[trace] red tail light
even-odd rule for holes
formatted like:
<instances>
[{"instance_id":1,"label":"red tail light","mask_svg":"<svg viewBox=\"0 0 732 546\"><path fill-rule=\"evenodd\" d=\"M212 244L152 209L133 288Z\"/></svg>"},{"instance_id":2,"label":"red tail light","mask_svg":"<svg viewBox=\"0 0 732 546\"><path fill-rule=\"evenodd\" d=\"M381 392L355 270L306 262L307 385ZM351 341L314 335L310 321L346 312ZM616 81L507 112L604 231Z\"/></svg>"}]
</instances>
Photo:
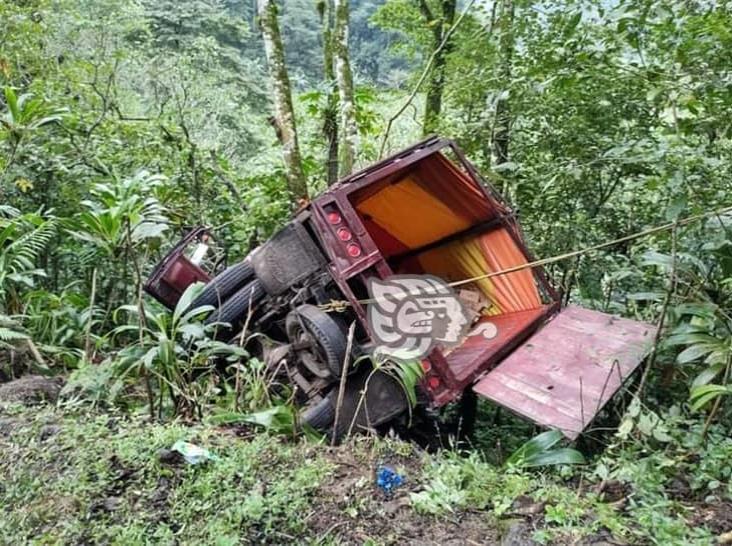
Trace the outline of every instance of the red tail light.
<instances>
[{"instance_id":1,"label":"red tail light","mask_svg":"<svg viewBox=\"0 0 732 546\"><path fill-rule=\"evenodd\" d=\"M346 249L349 256L353 258L356 258L362 255L362 250L360 246L354 243L350 243L352 244L347 245Z\"/></svg>"},{"instance_id":2,"label":"red tail light","mask_svg":"<svg viewBox=\"0 0 732 546\"><path fill-rule=\"evenodd\" d=\"M441 384L441 382L439 378L435 376L429 377L429 378L427 382L429 388L433 390L438 388Z\"/></svg>"},{"instance_id":3,"label":"red tail light","mask_svg":"<svg viewBox=\"0 0 732 546\"><path fill-rule=\"evenodd\" d=\"M326 221L330 226L338 241L344 245L347 256L352 259L356 259L362 256L363 252L362 247L355 241L356 237L349 227L348 223L335 203L328 205L324 211Z\"/></svg>"}]
</instances>

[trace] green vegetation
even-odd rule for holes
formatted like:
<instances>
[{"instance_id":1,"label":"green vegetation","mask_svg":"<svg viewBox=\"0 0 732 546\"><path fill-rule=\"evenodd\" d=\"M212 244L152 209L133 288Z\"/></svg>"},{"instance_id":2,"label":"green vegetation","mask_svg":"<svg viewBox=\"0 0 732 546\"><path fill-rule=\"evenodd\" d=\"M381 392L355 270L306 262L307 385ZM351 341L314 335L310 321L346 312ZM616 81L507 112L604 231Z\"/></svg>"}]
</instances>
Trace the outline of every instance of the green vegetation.
<instances>
[{"instance_id":1,"label":"green vegetation","mask_svg":"<svg viewBox=\"0 0 732 546\"><path fill-rule=\"evenodd\" d=\"M123 544L179 542L183 544L267 542L279 543L294 540L321 545L370 539L377 544L398 544L409 538L437 536L456 518L466 521L466 537L477 531L496 538L518 519L529 516L535 541L563 544L608 533L633 545L652 537L659 544L708 544L729 522L729 503L719 502L730 495L732 442L723 427L714 426L702 443L702 424L673 410L664 416L672 438L663 447L652 436L614 442L601 456L579 471L563 466L552 472L531 473L515 468L506 470L486 461L477 451L463 455L451 450L430 457L409 444L383 439L362 439L334 449L304 439L298 442L244 428L219 428L203 424L167 423L150 425L144 413L93 412L5 405L0 416L0 471L4 477L0 497L6 513L0 524L4 544L86 542ZM406 476L406 484L391 502L373 488L373 475L378 464L389 464ZM202 465L190 465L171 457L167 450L180 438L209 449L217 458ZM329 528L337 522L343 526L338 532Z\"/></svg>"},{"instance_id":2,"label":"green vegetation","mask_svg":"<svg viewBox=\"0 0 732 546\"><path fill-rule=\"evenodd\" d=\"M197 312L183 304L173 315L143 296L142 284L155 263L191 224L211 225L232 263L271 235L297 207L290 173L300 172L310 197L325 189L337 172L350 170L337 146L347 134L357 169L434 131L456 140L479 169L518 208L530 247L538 257L550 257L732 204L732 56L732 11L727 2L666 0L562 1L353 0L337 4L348 9L348 44L329 42L347 34L324 16L332 1L291 0L276 3L300 157L292 171L276 110L256 3L239 0L6 0L0 3L0 378L2 382L30 373L66 379L57 406L0 405L0 542L21 543L387 543L455 538L497 542L519 519L536 541L565 544L584 537L613 537L631 544L710 544L732 530L732 214L726 214L551 265L547 272L568 302L660 325L661 336L642 376L576 446L555 446L558 439L481 402L472 451L446 444L443 452L425 456L408 444L382 439L358 439L334 450L293 434L297 427L287 388L272 394L263 363L236 347L212 341ZM213 450L220 459L199 467L161 461L157 451L183 438ZM408 485L392 499L383 499L373 485L374 468L386 461L404 471ZM351 83L333 73L333 52L350 61ZM223 382L210 357L222 354L236 382ZM418 380L417 370L396 368L393 372L410 389ZM211 423L243 422L260 428L218 428Z\"/></svg>"},{"instance_id":3,"label":"green vegetation","mask_svg":"<svg viewBox=\"0 0 732 546\"><path fill-rule=\"evenodd\" d=\"M143 419L116 414L92 415L82 419L42 411L28 416L21 412L3 419L4 432L12 443L4 446L0 466L3 476L2 503L5 508L0 527L5 545L24 543L29 539L46 544L87 542L96 543L133 544L146 542L171 543L177 538L187 544L232 544L269 539L276 542L307 532L305 516L310 510L312 496L332 466L321 455L298 444L288 444L268 435L260 435L243 442L231 433L206 427L179 424L151 425ZM179 438L208 446L217 454L217 461L199 466L161 462L158 451L171 447Z\"/></svg>"}]
</instances>

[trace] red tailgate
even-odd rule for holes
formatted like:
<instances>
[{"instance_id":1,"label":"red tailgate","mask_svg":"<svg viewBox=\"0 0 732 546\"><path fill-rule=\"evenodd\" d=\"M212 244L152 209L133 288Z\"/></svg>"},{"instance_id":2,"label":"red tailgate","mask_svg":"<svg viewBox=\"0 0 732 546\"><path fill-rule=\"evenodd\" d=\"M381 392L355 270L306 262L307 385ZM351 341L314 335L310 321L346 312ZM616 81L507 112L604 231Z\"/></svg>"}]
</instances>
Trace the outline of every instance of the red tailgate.
<instances>
[{"instance_id":1,"label":"red tailgate","mask_svg":"<svg viewBox=\"0 0 732 546\"><path fill-rule=\"evenodd\" d=\"M475 392L540 425L561 430L569 439L575 439L638 366L651 349L656 328L651 325L569 305L514 351L493 370L473 386Z\"/></svg>"}]
</instances>

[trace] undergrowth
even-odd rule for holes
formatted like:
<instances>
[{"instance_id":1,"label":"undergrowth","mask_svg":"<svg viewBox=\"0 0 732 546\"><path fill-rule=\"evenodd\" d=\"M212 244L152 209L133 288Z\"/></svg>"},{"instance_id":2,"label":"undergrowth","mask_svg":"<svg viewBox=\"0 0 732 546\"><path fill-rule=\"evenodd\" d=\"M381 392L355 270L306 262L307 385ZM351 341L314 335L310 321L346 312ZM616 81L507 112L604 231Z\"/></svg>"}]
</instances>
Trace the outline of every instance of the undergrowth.
<instances>
[{"instance_id":1,"label":"undergrowth","mask_svg":"<svg viewBox=\"0 0 732 546\"><path fill-rule=\"evenodd\" d=\"M478 449L463 454L451 449L430 455L395 439L356 439L338 451L316 442L250 431L241 439L232 429L183 423L149 424L145 418L123 413L74 413L50 408L30 409L12 405L0 411L0 500L5 511L0 521L0 542L7 544L58 544L77 543L144 544L341 543L336 536L319 535L311 526L311 518L331 506L357 507L358 517L390 517L381 511L391 502L373 483L361 484L363 498L326 499L323 495L328 486L358 471L368 483L376 461L392 459L409 462L396 468L405 474L406 486L395 493L415 525L441 525L475 513L488 534L504 533L516 520L527 524L534 541L550 544L564 544L606 536L632 544L711 544L725 526L719 520L731 505L732 443L722 426L713 427L702 444L703 423L676 410L663 417L671 439L660 448L654 437L619 438L586 466L533 471L504 467L489 461ZM161 461L161 451L182 439L209 449L217 458L199 466ZM397 534L371 537L372 544L398 543L405 538ZM341 460L345 453L359 468Z\"/></svg>"},{"instance_id":2,"label":"undergrowth","mask_svg":"<svg viewBox=\"0 0 732 546\"><path fill-rule=\"evenodd\" d=\"M150 425L123 415L55 415L50 411L28 413L17 410L3 419L6 438L0 437L0 472L4 477L0 486L0 496L5 512L0 521L0 541L9 544L61 544L84 543L133 544L153 543L222 544L269 541L282 542L305 531L305 516L314 500L310 497L330 465L316 453L263 434L241 441L216 429L200 426L190 427L182 424ZM180 439L207 446L218 458L204 465L167 464L160 461L158 453Z\"/></svg>"}]
</instances>

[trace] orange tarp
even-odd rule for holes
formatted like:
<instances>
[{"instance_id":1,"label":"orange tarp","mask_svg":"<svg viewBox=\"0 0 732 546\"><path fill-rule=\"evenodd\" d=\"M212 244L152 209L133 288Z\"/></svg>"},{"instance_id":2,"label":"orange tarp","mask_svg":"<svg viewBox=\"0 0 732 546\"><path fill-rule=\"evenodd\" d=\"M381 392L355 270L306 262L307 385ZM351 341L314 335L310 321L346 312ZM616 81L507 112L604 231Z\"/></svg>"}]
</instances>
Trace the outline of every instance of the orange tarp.
<instances>
[{"instance_id":1,"label":"orange tarp","mask_svg":"<svg viewBox=\"0 0 732 546\"><path fill-rule=\"evenodd\" d=\"M374 241L386 259L410 250L415 250L493 218L503 209L502 205L487 198L469 178L441 154L436 154L421 162L399 181L386 184L379 188L369 188L369 192L354 198L354 205ZM526 263L526 257L504 227L469 239L460 240L422 253L402 266L399 272L430 273L449 281L458 281ZM526 270L488 279L473 282L493 304L487 313L492 315L534 309L542 306L533 275L530 270Z\"/></svg>"},{"instance_id":2,"label":"orange tarp","mask_svg":"<svg viewBox=\"0 0 732 546\"><path fill-rule=\"evenodd\" d=\"M490 278L496 288L497 300L504 312L534 309L541 306L541 301L534 276L530 268ZM485 234L477 239L489 266L489 271L500 271L528 263L527 259L507 230L503 228Z\"/></svg>"},{"instance_id":3,"label":"orange tarp","mask_svg":"<svg viewBox=\"0 0 732 546\"><path fill-rule=\"evenodd\" d=\"M469 220L471 224L494 217L501 207L498 203L492 203L487 200L482 190L450 161L439 153L417 164L412 177L421 182L423 186L453 211Z\"/></svg>"},{"instance_id":4,"label":"orange tarp","mask_svg":"<svg viewBox=\"0 0 732 546\"><path fill-rule=\"evenodd\" d=\"M353 197L354 205L375 241L387 258L393 255L395 239L410 249L416 249L494 217L499 207L498 203L491 203L476 184L441 154L436 154L421 161L399 181L385 184L377 189L372 186L359 195Z\"/></svg>"},{"instance_id":5,"label":"orange tarp","mask_svg":"<svg viewBox=\"0 0 732 546\"><path fill-rule=\"evenodd\" d=\"M471 221L454 212L434 196L420 186L411 178L406 178L396 184L388 185L356 206L358 212L367 215L374 222L410 249L418 248L452 234L466 229L471 226Z\"/></svg>"},{"instance_id":6,"label":"orange tarp","mask_svg":"<svg viewBox=\"0 0 732 546\"><path fill-rule=\"evenodd\" d=\"M419 262L425 273L433 274L450 282L459 281L523 264L527 262L525 257L506 229L502 228L470 239L459 241L431 250L419 255ZM472 282L492 303L486 314L493 315L540 308L541 302L532 272L529 269Z\"/></svg>"}]
</instances>

